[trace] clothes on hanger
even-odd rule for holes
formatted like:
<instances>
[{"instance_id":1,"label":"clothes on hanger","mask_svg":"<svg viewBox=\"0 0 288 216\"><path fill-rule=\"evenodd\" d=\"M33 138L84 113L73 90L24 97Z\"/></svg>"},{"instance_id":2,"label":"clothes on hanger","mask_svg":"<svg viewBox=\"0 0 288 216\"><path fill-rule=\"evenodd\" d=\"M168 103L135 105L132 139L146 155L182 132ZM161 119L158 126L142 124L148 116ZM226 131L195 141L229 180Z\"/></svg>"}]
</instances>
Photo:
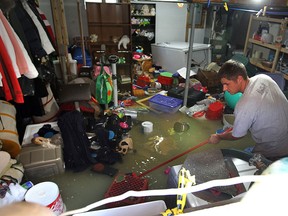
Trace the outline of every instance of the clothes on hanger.
<instances>
[{"instance_id":1,"label":"clothes on hanger","mask_svg":"<svg viewBox=\"0 0 288 216\"><path fill-rule=\"evenodd\" d=\"M16 63L18 67L19 72L21 75L25 75L28 78L32 79L37 77L38 76L38 72L36 68L32 62L31 59L28 54L19 38L5 17L1 10L0 11L0 19L8 35L13 47L16 58ZM3 34L5 33L3 30ZM17 78L19 78L18 75ZM2 37L2 32L1 35Z\"/></svg>"},{"instance_id":2,"label":"clothes on hanger","mask_svg":"<svg viewBox=\"0 0 288 216\"><path fill-rule=\"evenodd\" d=\"M16 1L16 6L8 11L7 10L5 15L0 9L0 35L2 42L3 48L1 52L1 60L0 82L0 86L3 86L3 92L6 100L8 101L12 100L17 103L24 103L22 89L25 89L25 95L31 96L36 95L40 98L48 94L38 93L35 88L39 89L39 81L37 84L31 84L39 78L37 78L39 74L37 66L42 65L41 58L48 56L46 50L42 47L42 43L40 35L38 31L40 30L44 36L44 43L49 45L45 47L49 53L54 52L54 48L51 43L40 21L37 29L32 18L34 12L30 9L30 7L25 0L23 3L26 9L30 11L30 15L24 8L20 1ZM18 79L25 80L26 78L34 80L31 83L29 80L30 85L27 86L23 86L27 81L19 83ZM11 23L19 29L15 30ZM26 46L23 45L22 41L25 41ZM34 20L38 19L34 14ZM45 83L42 83L43 87L45 88ZM43 106L40 102L38 106ZM22 20L18 17L24 18ZM24 25L28 23L31 25ZM30 90L27 88L34 88ZM16 34L20 32L20 35ZM26 49L28 46L28 52Z\"/></svg>"},{"instance_id":3,"label":"clothes on hanger","mask_svg":"<svg viewBox=\"0 0 288 216\"><path fill-rule=\"evenodd\" d=\"M48 37L46 32L45 31L43 27L39 21L37 17L31 9L27 2L28 1L22 1L22 3L23 7L28 14L31 18L38 31L40 38L43 49L45 50L48 55L55 51L55 50Z\"/></svg>"},{"instance_id":4,"label":"clothes on hanger","mask_svg":"<svg viewBox=\"0 0 288 216\"><path fill-rule=\"evenodd\" d=\"M12 64L11 58L10 57L7 53L6 47L2 39L2 37L0 37L0 70L2 78L3 86L3 90L7 101L13 100L17 103L24 103L24 100L21 88L17 79L16 73Z\"/></svg>"},{"instance_id":5,"label":"clothes on hanger","mask_svg":"<svg viewBox=\"0 0 288 216\"><path fill-rule=\"evenodd\" d=\"M32 0L28 0L27 2L31 9L37 17L39 21L43 27L46 32L47 35L50 40L50 41L54 48L54 50L56 46L56 42L54 34L51 26L44 13L39 7L39 6L36 2Z\"/></svg>"},{"instance_id":6,"label":"clothes on hanger","mask_svg":"<svg viewBox=\"0 0 288 216\"><path fill-rule=\"evenodd\" d=\"M39 64L39 61L40 63L42 57L46 56L47 54L45 50L42 45L39 33L33 21L29 15L23 7L22 3L20 1L16 1L16 5L13 9L14 12L15 10L16 17L12 17L17 19L23 25L21 26L23 29L24 35L23 35L27 41L32 55L32 60L34 64Z\"/></svg>"}]
</instances>

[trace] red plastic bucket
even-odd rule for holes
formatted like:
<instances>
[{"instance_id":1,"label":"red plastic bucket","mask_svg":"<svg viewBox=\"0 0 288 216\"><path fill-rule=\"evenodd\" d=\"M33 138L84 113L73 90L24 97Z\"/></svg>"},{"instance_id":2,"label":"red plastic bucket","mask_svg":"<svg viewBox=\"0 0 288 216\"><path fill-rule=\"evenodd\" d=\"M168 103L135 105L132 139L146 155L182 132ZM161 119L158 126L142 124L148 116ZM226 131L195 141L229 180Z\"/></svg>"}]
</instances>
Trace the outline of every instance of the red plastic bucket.
<instances>
[{"instance_id":1,"label":"red plastic bucket","mask_svg":"<svg viewBox=\"0 0 288 216\"><path fill-rule=\"evenodd\" d=\"M219 102L221 101L217 101L209 105L208 109L207 109L205 117L210 120L218 120L222 118L223 112L223 107L224 109L223 103Z\"/></svg>"}]
</instances>

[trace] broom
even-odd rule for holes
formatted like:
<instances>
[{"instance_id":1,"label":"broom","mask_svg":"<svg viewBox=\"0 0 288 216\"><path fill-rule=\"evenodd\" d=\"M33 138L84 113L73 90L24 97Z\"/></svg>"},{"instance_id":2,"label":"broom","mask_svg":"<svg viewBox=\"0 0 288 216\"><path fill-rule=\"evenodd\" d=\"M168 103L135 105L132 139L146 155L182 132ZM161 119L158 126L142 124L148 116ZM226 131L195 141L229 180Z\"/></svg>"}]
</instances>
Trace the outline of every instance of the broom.
<instances>
[{"instance_id":1,"label":"broom","mask_svg":"<svg viewBox=\"0 0 288 216\"><path fill-rule=\"evenodd\" d=\"M83 30L82 17L80 5L80 0L77 0L78 17L80 32L81 48L82 52L83 64L80 69L79 74L81 76L90 77L91 75L91 67L87 66L86 61L85 43L83 42L85 42Z\"/></svg>"}]
</instances>

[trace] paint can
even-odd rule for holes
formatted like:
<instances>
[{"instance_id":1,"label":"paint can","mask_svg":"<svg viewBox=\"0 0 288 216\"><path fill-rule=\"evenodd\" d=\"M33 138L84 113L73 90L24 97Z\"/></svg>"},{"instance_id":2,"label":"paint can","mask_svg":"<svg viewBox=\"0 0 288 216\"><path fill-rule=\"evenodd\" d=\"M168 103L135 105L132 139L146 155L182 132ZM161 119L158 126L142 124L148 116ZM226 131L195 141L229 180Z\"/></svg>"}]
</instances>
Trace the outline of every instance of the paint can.
<instances>
[{"instance_id":1,"label":"paint can","mask_svg":"<svg viewBox=\"0 0 288 216\"><path fill-rule=\"evenodd\" d=\"M58 216L64 212L65 212L66 208L64 204L58 188L57 184L56 184L52 182L44 182L37 184L28 190L26 194L25 195L25 201L39 204L43 206L45 206L52 210L55 215Z\"/></svg>"},{"instance_id":2,"label":"paint can","mask_svg":"<svg viewBox=\"0 0 288 216\"><path fill-rule=\"evenodd\" d=\"M152 132L153 130L153 123L149 121L144 121L142 124L142 126L144 134L147 134Z\"/></svg>"}]
</instances>

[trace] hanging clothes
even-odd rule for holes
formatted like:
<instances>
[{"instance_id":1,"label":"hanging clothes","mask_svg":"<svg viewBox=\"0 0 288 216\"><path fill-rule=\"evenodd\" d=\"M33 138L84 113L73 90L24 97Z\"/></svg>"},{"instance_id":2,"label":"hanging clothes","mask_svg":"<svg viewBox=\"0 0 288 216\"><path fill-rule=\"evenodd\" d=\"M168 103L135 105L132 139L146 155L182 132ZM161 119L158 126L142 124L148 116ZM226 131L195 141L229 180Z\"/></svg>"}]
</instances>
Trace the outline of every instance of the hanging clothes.
<instances>
[{"instance_id":1,"label":"hanging clothes","mask_svg":"<svg viewBox=\"0 0 288 216\"><path fill-rule=\"evenodd\" d=\"M56 42L54 34L51 26L44 13L35 2L36 1L30 0L27 1L27 2L31 9L37 17L42 26L46 32L47 35L50 41L54 48L54 50L56 46Z\"/></svg>"},{"instance_id":2,"label":"hanging clothes","mask_svg":"<svg viewBox=\"0 0 288 216\"><path fill-rule=\"evenodd\" d=\"M0 20L1 20L6 31L11 41L12 45L13 46L16 59L16 63L18 67L20 74L22 74L31 79L35 78L38 76L38 72L36 68L32 62L20 39L13 29L9 23L1 10L0 11ZM2 32L1 35L2 37Z\"/></svg>"},{"instance_id":3,"label":"hanging clothes","mask_svg":"<svg viewBox=\"0 0 288 216\"><path fill-rule=\"evenodd\" d=\"M43 27L39 21L37 17L31 9L28 4L27 1L23 0L22 1L22 3L23 7L31 18L35 25L38 31L40 38L43 49L45 50L48 55L55 51L55 50L48 37Z\"/></svg>"},{"instance_id":4,"label":"hanging clothes","mask_svg":"<svg viewBox=\"0 0 288 216\"><path fill-rule=\"evenodd\" d=\"M47 19L47 18L43 11L38 7L36 7L37 10L45 25L48 33L48 35L51 41L55 48L56 44L56 41L54 33L51 25Z\"/></svg>"},{"instance_id":5,"label":"hanging clothes","mask_svg":"<svg viewBox=\"0 0 288 216\"><path fill-rule=\"evenodd\" d=\"M21 125L17 128L23 131L23 127L28 118L34 116L41 116L45 114L45 112L41 98L46 97L48 94L45 83L39 75L40 74L39 69L43 63L43 59L49 59L47 53L43 47L40 35L37 28L29 14L25 10L20 0L12 0L17 5L13 8L12 6L7 10L0 12L0 22L2 23L0 31L0 39L7 39L1 42L0 50L0 81L3 80L3 86L0 90L1 96L6 100L13 103L17 110L17 125ZM41 20L40 15L35 14L41 25L43 30L42 33L47 35L46 39L50 40L44 22ZM49 53L53 51L54 47L48 51ZM15 68L19 73L15 73ZM0 4L1 10L3 5ZM3 21L5 17L7 19ZM31 9L34 14L34 11Z\"/></svg>"},{"instance_id":6,"label":"hanging clothes","mask_svg":"<svg viewBox=\"0 0 288 216\"><path fill-rule=\"evenodd\" d=\"M13 9L17 17L19 22L21 22L22 26L25 36L26 39L30 48L31 53L33 57L33 63L38 65L42 57L46 56L47 54L43 47L42 46L40 37L38 32L33 21L29 15L27 13L23 7L22 3L18 0L17 2L16 0L16 5Z\"/></svg>"},{"instance_id":7,"label":"hanging clothes","mask_svg":"<svg viewBox=\"0 0 288 216\"><path fill-rule=\"evenodd\" d=\"M8 12L3 11L6 18L15 32L18 36L19 38L22 42L25 48L25 49L32 60L33 60L33 55L32 55L28 41L25 35L25 33L21 23L16 14L14 10L13 9Z\"/></svg>"},{"instance_id":8,"label":"hanging clothes","mask_svg":"<svg viewBox=\"0 0 288 216\"><path fill-rule=\"evenodd\" d=\"M5 96L7 101L9 101L13 99L16 103L24 103L24 100L21 88L17 79L15 70L14 69L11 59L9 55L7 55L8 51L7 52L6 47L2 39L2 37L0 37L0 72L2 76L3 88Z\"/></svg>"},{"instance_id":9,"label":"hanging clothes","mask_svg":"<svg viewBox=\"0 0 288 216\"><path fill-rule=\"evenodd\" d=\"M5 45L6 55L9 55L11 63L11 65L13 68L14 73L16 77L17 78L21 77L21 76L16 60L16 55L15 51L13 47L13 45L7 32L1 19L0 24L0 33L1 39L4 43Z\"/></svg>"}]
</instances>

